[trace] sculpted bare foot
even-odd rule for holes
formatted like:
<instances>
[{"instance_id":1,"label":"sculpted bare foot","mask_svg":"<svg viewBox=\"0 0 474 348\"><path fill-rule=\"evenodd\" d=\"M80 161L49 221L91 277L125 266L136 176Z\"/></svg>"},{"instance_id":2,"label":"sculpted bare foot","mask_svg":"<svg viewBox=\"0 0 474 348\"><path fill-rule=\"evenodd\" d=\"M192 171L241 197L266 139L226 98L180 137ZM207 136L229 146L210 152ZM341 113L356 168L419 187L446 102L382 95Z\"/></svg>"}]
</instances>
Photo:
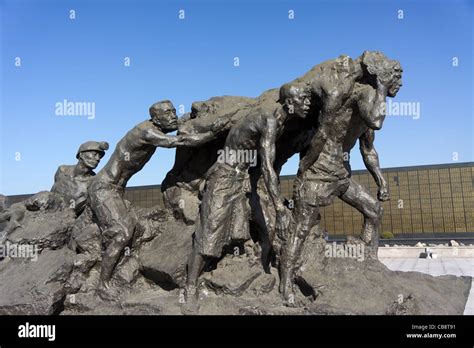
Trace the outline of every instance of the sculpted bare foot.
<instances>
[{"instance_id":1,"label":"sculpted bare foot","mask_svg":"<svg viewBox=\"0 0 474 348\"><path fill-rule=\"evenodd\" d=\"M285 294L283 295L282 295L285 301L284 305L287 307L297 308L300 307L304 307L311 303L311 300L301 295L299 292L295 291L294 285L293 287L292 285L291 289L287 290Z\"/></svg>"},{"instance_id":2,"label":"sculpted bare foot","mask_svg":"<svg viewBox=\"0 0 474 348\"><path fill-rule=\"evenodd\" d=\"M111 287L109 282L100 282L98 289L96 291L96 295L101 299L105 301L115 301L117 297L113 295L116 295L111 291Z\"/></svg>"},{"instance_id":3,"label":"sculpted bare foot","mask_svg":"<svg viewBox=\"0 0 474 348\"><path fill-rule=\"evenodd\" d=\"M367 245L368 242L365 242L361 237L357 237L349 235L346 238L346 244L357 245Z\"/></svg>"},{"instance_id":4,"label":"sculpted bare foot","mask_svg":"<svg viewBox=\"0 0 474 348\"><path fill-rule=\"evenodd\" d=\"M366 241L364 240L364 236L361 235L360 237L348 236L346 238L346 244L353 245L358 245L363 246L364 250L364 256L367 260L368 259L378 260L378 247L374 247L371 240Z\"/></svg>"},{"instance_id":5,"label":"sculpted bare foot","mask_svg":"<svg viewBox=\"0 0 474 348\"><path fill-rule=\"evenodd\" d=\"M285 303L285 305L293 307L295 304L295 293L294 284L291 278L287 273L288 272L283 272L282 276L281 277L279 287L279 291L283 300Z\"/></svg>"},{"instance_id":6,"label":"sculpted bare foot","mask_svg":"<svg viewBox=\"0 0 474 348\"><path fill-rule=\"evenodd\" d=\"M197 288L193 286L189 286L185 288L184 296L185 294L185 301L181 307L181 313L184 315L193 315L198 314L200 308L199 303L199 292Z\"/></svg>"},{"instance_id":7,"label":"sculpted bare foot","mask_svg":"<svg viewBox=\"0 0 474 348\"><path fill-rule=\"evenodd\" d=\"M369 244L367 247L368 248L368 252L366 254L367 259L378 260L378 247L375 247Z\"/></svg>"}]
</instances>

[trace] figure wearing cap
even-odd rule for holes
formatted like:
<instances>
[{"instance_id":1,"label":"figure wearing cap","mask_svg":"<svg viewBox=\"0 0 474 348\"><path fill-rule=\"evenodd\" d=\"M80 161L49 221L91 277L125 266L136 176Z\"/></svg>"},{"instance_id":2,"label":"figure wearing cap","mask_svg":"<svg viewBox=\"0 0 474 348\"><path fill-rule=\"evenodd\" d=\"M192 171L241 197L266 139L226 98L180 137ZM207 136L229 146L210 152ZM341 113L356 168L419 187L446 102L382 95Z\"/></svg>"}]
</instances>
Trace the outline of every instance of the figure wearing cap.
<instances>
[{"instance_id":1,"label":"figure wearing cap","mask_svg":"<svg viewBox=\"0 0 474 348\"><path fill-rule=\"evenodd\" d=\"M87 188L91 177L95 176L94 170L98 165L105 152L109 147L108 142L87 141L80 146L75 157L79 160L76 165L60 165L55 175L55 181L51 191L62 195L71 208L75 209L77 216L81 213L85 207L87 196Z\"/></svg>"},{"instance_id":2,"label":"figure wearing cap","mask_svg":"<svg viewBox=\"0 0 474 348\"><path fill-rule=\"evenodd\" d=\"M76 165L61 165L58 169L55 175L55 182L50 192L46 191L42 191L36 194L24 201L16 203L7 209L0 209L0 224L2 224L0 231L0 245L2 245L9 234L19 228L23 227L23 221L27 211L47 210L52 211L62 209L66 206L74 209L77 216L82 213L86 204L87 190L90 178L95 175L94 169L96 168L109 146L107 142L88 141L82 144L79 148L76 155L78 162Z\"/></svg>"}]
</instances>

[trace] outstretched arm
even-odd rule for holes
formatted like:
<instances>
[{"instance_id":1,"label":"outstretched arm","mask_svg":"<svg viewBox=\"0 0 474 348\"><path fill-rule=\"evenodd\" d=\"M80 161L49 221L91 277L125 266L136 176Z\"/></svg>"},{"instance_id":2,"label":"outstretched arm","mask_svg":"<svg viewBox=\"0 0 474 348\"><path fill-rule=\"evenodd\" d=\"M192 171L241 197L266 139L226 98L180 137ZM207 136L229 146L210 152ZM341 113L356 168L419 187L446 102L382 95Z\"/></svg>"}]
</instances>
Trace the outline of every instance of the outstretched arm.
<instances>
[{"instance_id":1,"label":"outstretched arm","mask_svg":"<svg viewBox=\"0 0 474 348\"><path fill-rule=\"evenodd\" d=\"M231 123L229 118L219 118L210 125L210 130L200 133L189 133L183 132L183 134L178 135L177 138L179 138L178 142L178 146L198 146L213 140L217 139L224 131L228 130L227 126Z\"/></svg>"},{"instance_id":2,"label":"outstretched arm","mask_svg":"<svg viewBox=\"0 0 474 348\"><path fill-rule=\"evenodd\" d=\"M378 192L378 199L382 201L389 200L388 186L380 168L378 154L374 146L375 132L373 129L368 129L359 139L360 150L362 155L363 160L366 167L376 182L379 189Z\"/></svg>"},{"instance_id":3,"label":"outstretched arm","mask_svg":"<svg viewBox=\"0 0 474 348\"><path fill-rule=\"evenodd\" d=\"M171 148L177 147L180 143L181 138L178 136L170 136L165 134L157 129L151 128L145 131L145 140L148 144L156 146L156 147Z\"/></svg>"},{"instance_id":4,"label":"outstretched arm","mask_svg":"<svg viewBox=\"0 0 474 348\"><path fill-rule=\"evenodd\" d=\"M147 131L146 140L148 143L157 147L170 148L174 148L180 146L198 146L205 143L215 139L217 136L217 134L211 131L199 134L182 135L172 136L166 135L158 130L152 129Z\"/></svg>"},{"instance_id":5,"label":"outstretched arm","mask_svg":"<svg viewBox=\"0 0 474 348\"><path fill-rule=\"evenodd\" d=\"M177 137L179 138L178 142L178 146L189 146L191 147L198 146L213 140L217 138L217 134L216 133L212 131L208 131L208 132L198 134L186 135L178 135Z\"/></svg>"},{"instance_id":6,"label":"outstretched arm","mask_svg":"<svg viewBox=\"0 0 474 348\"><path fill-rule=\"evenodd\" d=\"M227 130L230 120L225 118L220 118L213 122L208 129L208 130L201 133L194 133L180 134L176 136L171 136L164 133L157 127L150 126L150 122L145 122L136 127L135 130L139 132L142 140L149 144L157 147L172 148L179 146L198 146L215 139L220 136L223 132Z\"/></svg>"}]
</instances>

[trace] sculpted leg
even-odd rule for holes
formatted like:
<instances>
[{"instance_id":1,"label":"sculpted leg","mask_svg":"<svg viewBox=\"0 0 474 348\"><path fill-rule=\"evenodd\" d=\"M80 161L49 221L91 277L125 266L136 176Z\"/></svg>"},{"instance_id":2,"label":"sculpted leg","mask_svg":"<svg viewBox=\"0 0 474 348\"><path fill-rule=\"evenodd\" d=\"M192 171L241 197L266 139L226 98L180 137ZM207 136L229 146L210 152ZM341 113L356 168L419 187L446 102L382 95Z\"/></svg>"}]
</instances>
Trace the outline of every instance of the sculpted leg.
<instances>
[{"instance_id":1,"label":"sculpted leg","mask_svg":"<svg viewBox=\"0 0 474 348\"><path fill-rule=\"evenodd\" d=\"M380 226L383 213L383 209L381 203L376 198L372 197L371 193L363 186L351 179L349 187L345 193L340 196L341 199L355 208L363 214L364 218L363 227L360 238L369 248L368 256L377 260L377 256L379 240Z\"/></svg>"},{"instance_id":2,"label":"sculpted leg","mask_svg":"<svg viewBox=\"0 0 474 348\"><path fill-rule=\"evenodd\" d=\"M271 201L265 196L253 193L250 201L252 212L252 219L257 229L259 241L262 250L261 261L265 272L270 273L270 267L273 261L277 263L280 261L273 256L278 256L280 253L280 241L275 238L275 210L273 209Z\"/></svg>"},{"instance_id":3,"label":"sculpted leg","mask_svg":"<svg viewBox=\"0 0 474 348\"><path fill-rule=\"evenodd\" d=\"M194 247L189 258L188 263L188 272L186 284L185 295L185 304L182 310L183 314L191 313L195 313L199 310L199 306L198 299L199 301L198 281L201 274L206 264L206 260L195 247Z\"/></svg>"},{"instance_id":4,"label":"sculpted leg","mask_svg":"<svg viewBox=\"0 0 474 348\"><path fill-rule=\"evenodd\" d=\"M112 276L115 267L119 260L122 253L125 248L129 243L133 235L133 228L131 225L121 224L117 224L108 229L104 231L104 235L113 235L112 239L103 254L101 272L101 284L107 286Z\"/></svg>"},{"instance_id":5,"label":"sculpted leg","mask_svg":"<svg viewBox=\"0 0 474 348\"><path fill-rule=\"evenodd\" d=\"M206 264L206 260L203 251L203 244L207 243L207 233L211 228L211 222L216 217L212 213L212 208L215 203L212 198L216 198L219 202L218 196L212 194L212 190L214 182L208 181L205 192L204 193L199 212L199 216L196 222L196 229L194 235L192 251L191 252L188 259L187 270L187 275L185 291L185 302L181 310L183 314L190 314L197 313L199 309L199 291L198 287L199 283L199 278L203 271Z\"/></svg>"},{"instance_id":6,"label":"sculpted leg","mask_svg":"<svg viewBox=\"0 0 474 348\"><path fill-rule=\"evenodd\" d=\"M113 189L95 189L95 187L90 187L89 194L91 205L102 235L106 248L102 255L101 272L99 286L99 294L104 300L111 296L107 292L110 286L109 283L112 277L113 272L125 248L131 242L136 224L136 217L128 208L120 193Z\"/></svg>"},{"instance_id":7,"label":"sculpted leg","mask_svg":"<svg viewBox=\"0 0 474 348\"><path fill-rule=\"evenodd\" d=\"M310 203L311 192L303 185L299 179L295 180L295 208L293 214L293 220L291 223L289 237L283 248L280 269L280 285L279 290L285 300L290 300L293 293L294 281L294 274L296 270L296 265L301 253L303 244L310 231L319 221L319 217L318 206Z\"/></svg>"}]
</instances>

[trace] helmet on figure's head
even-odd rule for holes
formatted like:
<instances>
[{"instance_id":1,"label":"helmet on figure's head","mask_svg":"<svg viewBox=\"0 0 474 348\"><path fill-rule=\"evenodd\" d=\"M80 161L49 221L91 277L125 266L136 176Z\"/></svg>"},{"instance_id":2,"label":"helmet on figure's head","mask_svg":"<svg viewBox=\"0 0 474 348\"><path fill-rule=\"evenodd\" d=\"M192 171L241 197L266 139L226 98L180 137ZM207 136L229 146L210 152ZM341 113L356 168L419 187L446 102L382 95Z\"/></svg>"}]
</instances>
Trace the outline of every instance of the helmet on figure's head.
<instances>
[{"instance_id":1,"label":"helmet on figure's head","mask_svg":"<svg viewBox=\"0 0 474 348\"><path fill-rule=\"evenodd\" d=\"M100 157L102 157L105 155L105 151L109 149L109 144L106 142L88 141L82 144L81 144L77 152L76 157L78 160L82 152L91 151L96 151L100 153Z\"/></svg>"}]
</instances>

